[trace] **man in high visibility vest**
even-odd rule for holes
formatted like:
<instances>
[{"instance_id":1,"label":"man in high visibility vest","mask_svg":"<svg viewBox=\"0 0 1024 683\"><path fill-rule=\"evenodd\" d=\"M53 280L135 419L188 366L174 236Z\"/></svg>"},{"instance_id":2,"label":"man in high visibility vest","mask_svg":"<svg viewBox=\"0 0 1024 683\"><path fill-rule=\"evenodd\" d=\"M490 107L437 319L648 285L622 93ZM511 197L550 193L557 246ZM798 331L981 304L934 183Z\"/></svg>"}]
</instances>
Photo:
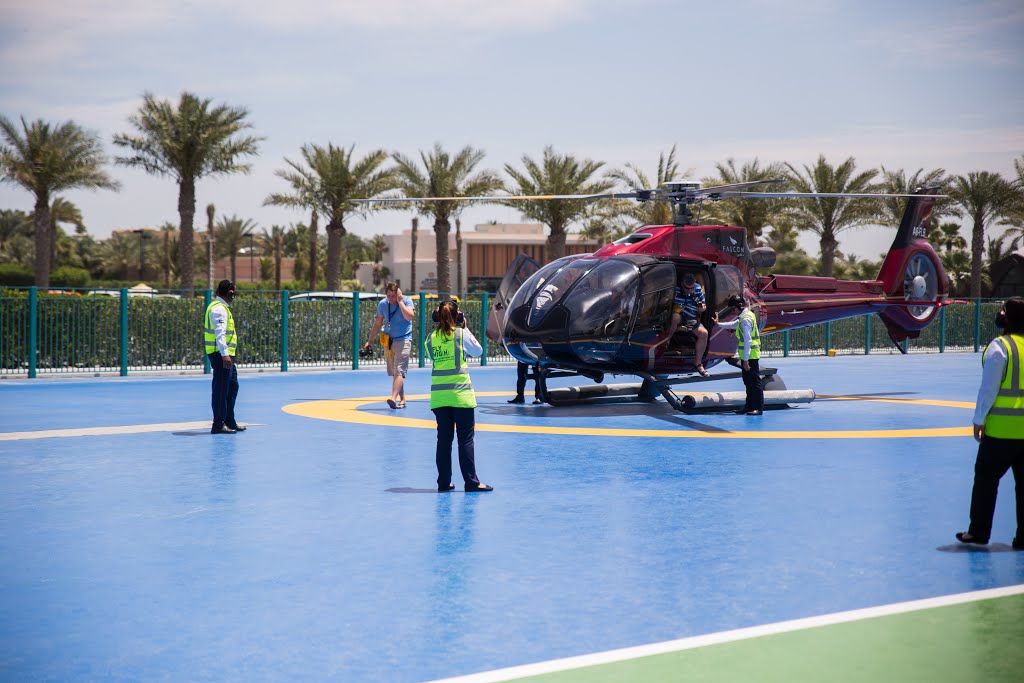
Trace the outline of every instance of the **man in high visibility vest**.
<instances>
[{"instance_id":1,"label":"man in high visibility vest","mask_svg":"<svg viewBox=\"0 0 1024 683\"><path fill-rule=\"evenodd\" d=\"M955 538L964 543L983 545L989 542L999 482L1008 469L1012 469L1016 486L1016 505L1017 529L1011 547L1024 551L1024 297L1013 297L1005 302L994 323L1005 331L987 346L982 359L983 371L973 422L974 437L979 443L970 511L969 531L957 533Z\"/></svg>"},{"instance_id":2,"label":"man in high visibility vest","mask_svg":"<svg viewBox=\"0 0 1024 683\"><path fill-rule=\"evenodd\" d=\"M753 310L746 306L744 299L738 295L732 295L728 301L729 308L737 311L739 315L736 320L727 322L718 322L717 313L712 317L718 325L727 329L734 329L738 342L738 354L741 360L742 376L746 391L746 399L744 408L736 413L760 417L763 413L764 397L761 377L759 372L760 340L757 317Z\"/></svg>"},{"instance_id":3,"label":"man in high visibility vest","mask_svg":"<svg viewBox=\"0 0 1024 683\"><path fill-rule=\"evenodd\" d=\"M210 432L214 434L233 434L247 429L236 422L234 409L238 388L237 372L234 360L236 355L237 339L235 324L229 305L235 297L235 285L229 280L222 280L218 285L215 298L207 307L204 317L204 333L205 349L213 371L212 394L213 424Z\"/></svg>"}]
</instances>

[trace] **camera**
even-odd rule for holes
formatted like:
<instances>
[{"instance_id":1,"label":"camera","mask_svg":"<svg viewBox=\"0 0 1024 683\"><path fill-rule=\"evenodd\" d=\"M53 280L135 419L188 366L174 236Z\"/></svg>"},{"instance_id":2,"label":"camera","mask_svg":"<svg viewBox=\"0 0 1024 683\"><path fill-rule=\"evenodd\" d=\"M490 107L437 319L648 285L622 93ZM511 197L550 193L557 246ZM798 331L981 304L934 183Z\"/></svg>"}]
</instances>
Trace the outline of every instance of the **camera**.
<instances>
[{"instance_id":1,"label":"camera","mask_svg":"<svg viewBox=\"0 0 1024 683\"><path fill-rule=\"evenodd\" d=\"M358 354L359 358L366 359L370 359L373 355L373 351L372 346L368 347L364 347L359 349Z\"/></svg>"}]
</instances>

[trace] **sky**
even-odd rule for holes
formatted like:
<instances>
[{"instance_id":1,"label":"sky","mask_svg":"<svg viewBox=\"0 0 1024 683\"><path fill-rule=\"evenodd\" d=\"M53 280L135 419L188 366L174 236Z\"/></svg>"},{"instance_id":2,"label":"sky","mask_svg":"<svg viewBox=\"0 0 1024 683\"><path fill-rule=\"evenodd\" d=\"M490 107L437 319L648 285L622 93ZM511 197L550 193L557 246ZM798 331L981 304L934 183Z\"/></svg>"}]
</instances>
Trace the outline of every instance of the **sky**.
<instances>
[{"instance_id":1,"label":"sky","mask_svg":"<svg viewBox=\"0 0 1024 683\"><path fill-rule=\"evenodd\" d=\"M614 167L632 163L654 177L659 156L675 145L680 166L697 178L715 175L715 164L729 160L813 164L820 154L835 165L853 156L859 169L944 169L953 175L982 170L1013 176L1013 160L1024 154L1024 8L1020 0L951 1L733 0L721 3L684 3L677 0L267 0L0 0L0 114L14 120L73 121L98 135L109 158L124 152L110 144L113 134L133 132L127 118L140 107L144 93L176 101L182 91L248 111L253 134L264 138L249 175L201 179L197 186L197 228L205 225L205 205L215 203L217 214L252 219L260 228L309 221L305 212L261 205L268 194L289 190L274 172L299 159L303 144L354 146L357 157L379 148L413 157L439 143L452 152L468 145L487 153L481 168L521 167L523 155L539 160L545 146ZM70 191L63 195L80 207L89 233L102 239L115 230L178 223L176 181L111 164L109 172L122 186L120 191ZM842 251L874 259L888 247L892 231L870 226L841 234ZM412 213L391 211L351 220L347 229L363 237L406 229ZM513 208L480 206L465 210L462 225L523 220ZM33 200L28 191L0 183L0 208L31 211ZM816 256L816 236L806 235L800 244Z\"/></svg>"}]
</instances>

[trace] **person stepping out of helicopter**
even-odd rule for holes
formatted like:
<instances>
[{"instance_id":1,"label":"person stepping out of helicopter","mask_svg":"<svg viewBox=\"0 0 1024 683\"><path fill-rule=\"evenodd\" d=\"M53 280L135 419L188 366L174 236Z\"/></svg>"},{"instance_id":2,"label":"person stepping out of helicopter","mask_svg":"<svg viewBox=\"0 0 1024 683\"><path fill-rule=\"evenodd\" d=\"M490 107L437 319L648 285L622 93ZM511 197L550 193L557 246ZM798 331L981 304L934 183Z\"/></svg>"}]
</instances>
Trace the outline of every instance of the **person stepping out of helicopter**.
<instances>
[{"instance_id":1,"label":"person stepping out of helicopter","mask_svg":"<svg viewBox=\"0 0 1024 683\"><path fill-rule=\"evenodd\" d=\"M668 336L669 344L676 333L681 330L695 334L696 342L694 361L697 372L704 377L710 376L703 364L703 357L708 343L708 331L701 323L699 317L706 309L706 304L704 292L692 273L685 273L675 291L673 310Z\"/></svg>"}]
</instances>

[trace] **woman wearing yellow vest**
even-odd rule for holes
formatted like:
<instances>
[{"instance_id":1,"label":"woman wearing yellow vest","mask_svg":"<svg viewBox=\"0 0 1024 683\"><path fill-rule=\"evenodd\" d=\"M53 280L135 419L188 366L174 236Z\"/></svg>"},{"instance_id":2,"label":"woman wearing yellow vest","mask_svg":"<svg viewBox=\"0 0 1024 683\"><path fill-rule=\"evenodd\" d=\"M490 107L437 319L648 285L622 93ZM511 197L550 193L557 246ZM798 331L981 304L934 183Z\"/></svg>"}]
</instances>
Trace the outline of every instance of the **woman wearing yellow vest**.
<instances>
[{"instance_id":1,"label":"woman wearing yellow vest","mask_svg":"<svg viewBox=\"0 0 1024 683\"><path fill-rule=\"evenodd\" d=\"M460 312L456 300L447 300L433 314L435 329L425 342L426 355L432 360L432 379L430 407L435 416L437 427L436 460L438 492L453 491L451 458L452 442L457 429L459 462L466 492L493 490L491 486L480 483L475 468L474 442L476 401L466 362L466 356L479 356L482 352L481 344L467 328L464 315Z\"/></svg>"},{"instance_id":2,"label":"woman wearing yellow vest","mask_svg":"<svg viewBox=\"0 0 1024 683\"><path fill-rule=\"evenodd\" d=\"M996 319L996 325L1004 329L1004 333L988 345L983 356L983 373L973 420L974 436L979 443L970 511L969 531L957 533L955 538L964 543L984 545L989 541L1000 478L1011 468L1015 479L1017 528L1012 547L1024 551L1024 297L1013 297L1005 302Z\"/></svg>"},{"instance_id":3,"label":"woman wearing yellow vest","mask_svg":"<svg viewBox=\"0 0 1024 683\"><path fill-rule=\"evenodd\" d=\"M234 414L234 409L238 388L237 372L234 361L237 342L235 326L229 304L233 301L235 294L234 284L229 280L222 280L218 285L215 298L207 307L204 318L204 331L205 351L209 359L213 373L212 388L212 400L213 422L211 434L232 434L247 429L237 424Z\"/></svg>"}]
</instances>

